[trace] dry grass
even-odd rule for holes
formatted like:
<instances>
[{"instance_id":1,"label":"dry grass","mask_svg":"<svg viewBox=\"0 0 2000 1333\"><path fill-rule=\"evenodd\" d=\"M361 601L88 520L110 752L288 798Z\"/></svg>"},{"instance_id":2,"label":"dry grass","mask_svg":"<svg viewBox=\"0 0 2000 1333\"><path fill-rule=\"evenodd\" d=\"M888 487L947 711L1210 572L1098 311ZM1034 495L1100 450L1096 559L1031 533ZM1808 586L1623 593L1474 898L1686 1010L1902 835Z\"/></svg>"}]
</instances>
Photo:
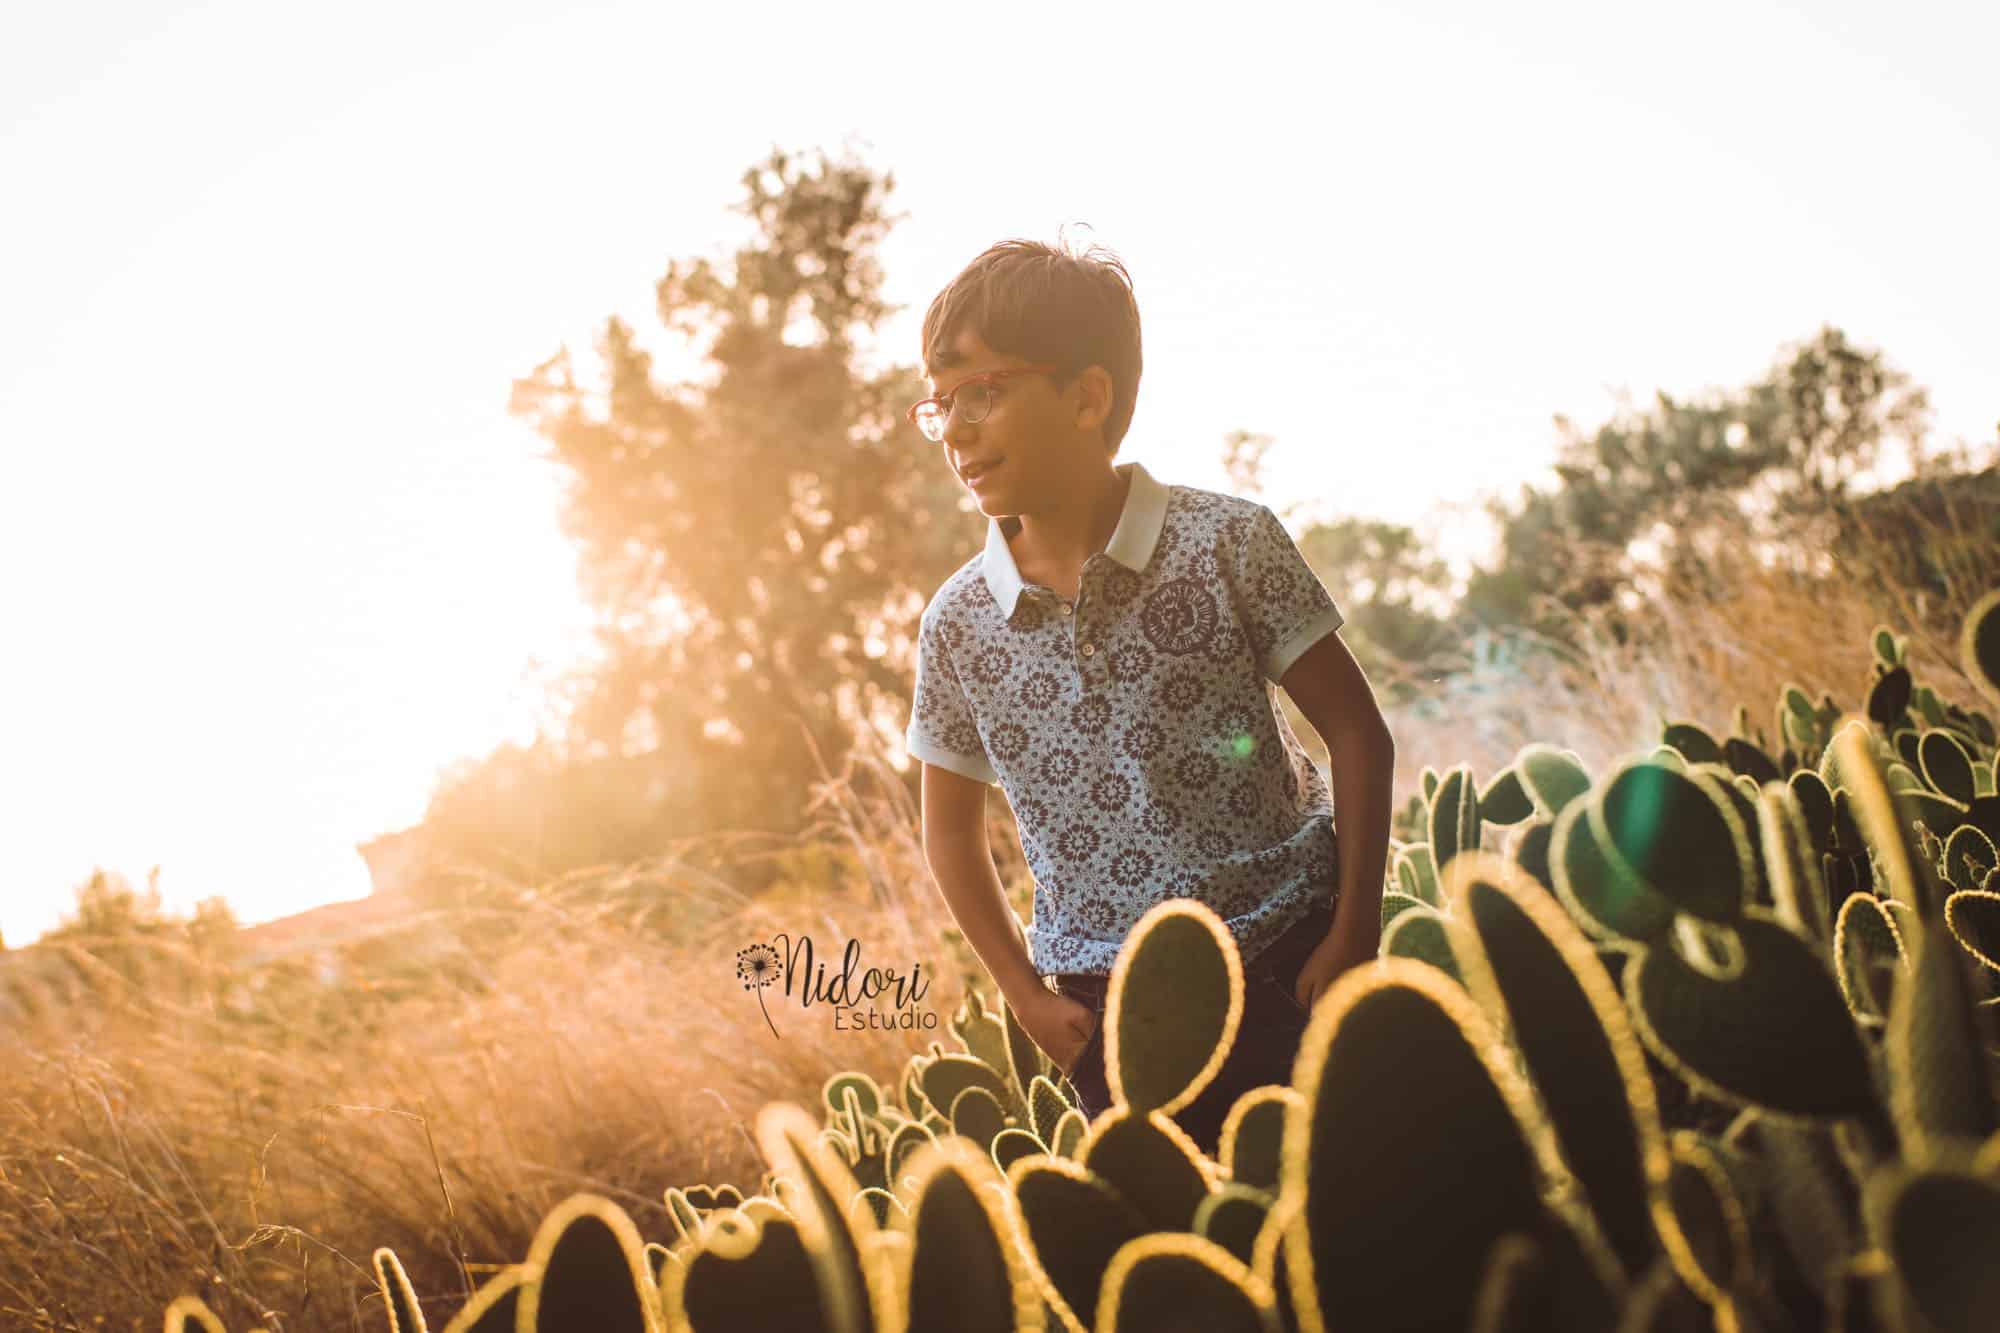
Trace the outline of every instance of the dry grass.
<instances>
[{"instance_id":1,"label":"dry grass","mask_svg":"<svg viewBox=\"0 0 2000 1333\"><path fill-rule=\"evenodd\" d=\"M660 1193L667 1184L725 1180L754 1190L763 1169L748 1131L758 1107L780 1097L811 1104L831 1071L859 1067L885 1080L946 1029L970 961L921 865L914 812L900 790L865 763L826 783L817 826L776 890L750 901L682 855L526 892L505 913L506 933L464 952L417 962L387 953L334 984L290 974L250 998L239 974L210 967L182 990L139 983L79 956L69 990L0 1039L0 1325L16 1329L154 1328L172 1296L196 1289L238 1330L380 1329L386 1323L366 1268L374 1245L396 1247L438 1325L487 1266L519 1258L539 1217L566 1193L587 1188L620 1200L651 1239L671 1236ZM1586 623L1581 656L1457 681L1439 717L1396 717L1399 800L1415 791L1419 767L1470 761L1483 782L1531 739L1572 747L1595 767L1656 741L1660 713L1726 732L1736 703L1763 727L1786 680L1858 707L1869 678L1869 634L1878 621L1912 632L1913 666L1951 698L1970 701L1949 637L1965 606L2000 579L2000 544L1975 540L1992 515L1973 515L1970 527L1934 539L1965 557L1948 595L1914 609L1902 587L1911 552L1858 543L1829 574L1721 556L1666 576L1645 634L1622 645ZM809 934L824 954L858 938L866 964L926 966L941 1027L933 1033L834 1033L826 1014L767 997L781 1040L733 975L736 950L781 931ZM1022 914L1029 888L1001 813L994 818L1004 873ZM458 938L493 924L490 907L449 922Z\"/></svg>"},{"instance_id":2,"label":"dry grass","mask_svg":"<svg viewBox=\"0 0 2000 1333\"><path fill-rule=\"evenodd\" d=\"M371 991L406 983L372 971L255 1000L283 1022L247 1022L231 1014L231 977L213 974L180 1000L100 969L88 988L0 1042L0 1327L156 1329L166 1303L184 1290L199 1291L234 1329L380 1329L385 1324L367 1267L373 1247L387 1243L403 1258L436 1325L465 1298L466 1268L518 1260L542 1214L569 1192L588 1188L620 1201L650 1239L673 1238L661 1193L667 1185L726 1180L754 1192L764 1168L750 1133L757 1108L780 1097L812 1104L830 1072L857 1067L886 1080L933 1040L948 1042L964 959L939 945L951 919L914 859L913 815L862 772L832 783L820 854L793 858L819 874L746 901L721 882L655 863L650 873L706 908L679 938L632 928L629 911L591 911L584 882L518 904L512 942L478 957L441 960L434 980L391 1002L371 1000ZM924 965L940 1027L928 1033L834 1032L826 1005L803 1009L772 987L763 994L779 1039L735 975L736 950L784 931L809 937L833 966L850 936L860 941L862 967Z\"/></svg>"},{"instance_id":3,"label":"dry grass","mask_svg":"<svg viewBox=\"0 0 2000 1333\"><path fill-rule=\"evenodd\" d=\"M2000 503L1989 501L1927 517L1913 504L1896 506L1908 527L1849 519L1844 536L1834 513L1814 517L1794 536L1753 557L1729 526L1715 525L1679 567L1656 570L1635 632L1620 641L1604 613L1569 617L1580 651L1573 656L1528 652L1514 672L1468 674L1450 683L1453 703L1390 715L1398 746L1395 790L1400 801L1416 790L1420 769L1469 762L1482 785L1534 740L1572 748L1593 771L1659 743L1662 718L1699 723L1719 738L1731 734L1736 709L1743 706L1753 738L1761 728L1774 756L1784 744L1772 718L1782 687L1796 682L1815 699L1824 691L1846 710L1862 711L1873 679L1872 632L1880 623L1907 637L1911 670L1949 701L1986 708L1957 659L1957 636L1968 608L2000 579ZM1915 591L1920 568L1942 591ZM1819 553L1803 560L1783 557L1785 548Z\"/></svg>"}]
</instances>

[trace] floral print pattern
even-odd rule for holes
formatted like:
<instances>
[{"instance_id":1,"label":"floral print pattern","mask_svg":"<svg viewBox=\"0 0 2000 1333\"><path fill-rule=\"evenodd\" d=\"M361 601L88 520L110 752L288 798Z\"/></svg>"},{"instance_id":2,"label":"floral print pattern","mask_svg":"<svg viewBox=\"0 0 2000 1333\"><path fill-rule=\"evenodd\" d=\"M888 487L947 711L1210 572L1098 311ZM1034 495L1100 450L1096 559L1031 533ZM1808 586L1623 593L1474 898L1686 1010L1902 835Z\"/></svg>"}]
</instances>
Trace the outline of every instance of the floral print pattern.
<instances>
[{"instance_id":1,"label":"floral print pattern","mask_svg":"<svg viewBox=\"0 0 2000 1333\"><path fill-rule=\"evenodd\" d=\"M1262 504L1199 489L1156 482L1138 464L1130 464L1127 505L1108 547L1085 562L1072 614L1062 614L1054 591L1022 582L998 519L991 522L987 549L953 574L930 600L920 621L917 687L905 744L913 757L1004 789L1036 884L1028 944L1039 973L1107 973L1133 923L1158 900L1197 897L1224 918L1246 959L1257 955L1316 900L1334 895L1338 857L1329 787L1276 708L1275 683L1306 648L1341 625L1342 615L1273 513Z\"/></svg>"}]
</instances>

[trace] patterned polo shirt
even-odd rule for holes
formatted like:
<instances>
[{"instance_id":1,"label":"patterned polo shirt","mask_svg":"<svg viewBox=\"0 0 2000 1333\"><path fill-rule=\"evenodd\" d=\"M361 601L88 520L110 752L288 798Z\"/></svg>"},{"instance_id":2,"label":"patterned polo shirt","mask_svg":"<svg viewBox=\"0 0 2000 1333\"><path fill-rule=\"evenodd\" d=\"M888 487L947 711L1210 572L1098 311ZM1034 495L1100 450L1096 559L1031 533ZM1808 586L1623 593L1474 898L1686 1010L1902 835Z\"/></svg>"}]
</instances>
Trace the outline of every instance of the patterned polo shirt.
<instances>
[{"instance_id":1,"label":"patterned polo shirt","mask_svg":"<svg viewBox=\"0 0 2000 1333\"><path fill-rule=\"evenodd\" d=\"M1271 510L1250 500L1156 481L1136 462L1118 466L1131 484L1107 548L1085 560L1075 603L1022 579L1007 542L1019 520L990 519L986 548L947 579L921 616L917 684L905 745L914 758L1002 788L1012 808L1034 885L1029 955L1038 973L1108 973L1128 932L1156 901L1185 897L1201 900L1228 925L1245 960L1254 958L1318 899L1336 895L1337 855L1330 790L1275 703L1276 682L1311 645L1343 624L1342 615Z\"/></svg>"}]
</instances>

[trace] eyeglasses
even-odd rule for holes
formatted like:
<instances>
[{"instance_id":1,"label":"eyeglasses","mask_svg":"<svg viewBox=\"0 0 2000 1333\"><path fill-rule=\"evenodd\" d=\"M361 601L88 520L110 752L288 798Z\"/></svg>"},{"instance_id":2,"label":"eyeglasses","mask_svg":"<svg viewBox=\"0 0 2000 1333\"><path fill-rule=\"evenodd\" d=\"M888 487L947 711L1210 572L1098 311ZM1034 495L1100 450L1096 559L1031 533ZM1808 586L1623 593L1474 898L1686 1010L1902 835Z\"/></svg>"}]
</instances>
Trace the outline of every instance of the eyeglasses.
<instances>
[{"instance_id":1,"label":"eyeglasses","mask_svg":"<svg viewBox=\"0 0 2000 1333\"><path fill-rule=\"evenodd\" d=\"M962 421L972 424L982 421L990 410L994 396L991 383L1011 377L1057 371L1059 367L1051 362L1023 367L974 374L956 386L950 394L922 399L908 410L907 417L932 443L942 442L949 417L955 405Z\"/></svg>"}]
</instances>

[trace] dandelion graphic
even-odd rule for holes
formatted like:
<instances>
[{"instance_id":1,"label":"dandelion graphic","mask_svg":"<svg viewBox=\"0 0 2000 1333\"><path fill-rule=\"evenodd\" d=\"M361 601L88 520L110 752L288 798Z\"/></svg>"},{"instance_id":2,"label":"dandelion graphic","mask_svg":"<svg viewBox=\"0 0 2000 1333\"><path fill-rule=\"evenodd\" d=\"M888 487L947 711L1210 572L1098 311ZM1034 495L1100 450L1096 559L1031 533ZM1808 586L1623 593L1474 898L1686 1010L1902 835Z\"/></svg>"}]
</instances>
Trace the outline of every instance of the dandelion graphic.
<instances>
[{"instance_id":1,"label":"dandelion graphic","mask_svg":"<svg viewBox=\"0 0 2000 1333\"><path fill-rule=\"evenodd\" d=\"M760 1008L775 1037L779 1036L764 1007L762 989L778 979L779 955L769 944L759 943L737 952L737 974L746 989L753 989L757 991Z\"/></svg>"}]
</instances>

